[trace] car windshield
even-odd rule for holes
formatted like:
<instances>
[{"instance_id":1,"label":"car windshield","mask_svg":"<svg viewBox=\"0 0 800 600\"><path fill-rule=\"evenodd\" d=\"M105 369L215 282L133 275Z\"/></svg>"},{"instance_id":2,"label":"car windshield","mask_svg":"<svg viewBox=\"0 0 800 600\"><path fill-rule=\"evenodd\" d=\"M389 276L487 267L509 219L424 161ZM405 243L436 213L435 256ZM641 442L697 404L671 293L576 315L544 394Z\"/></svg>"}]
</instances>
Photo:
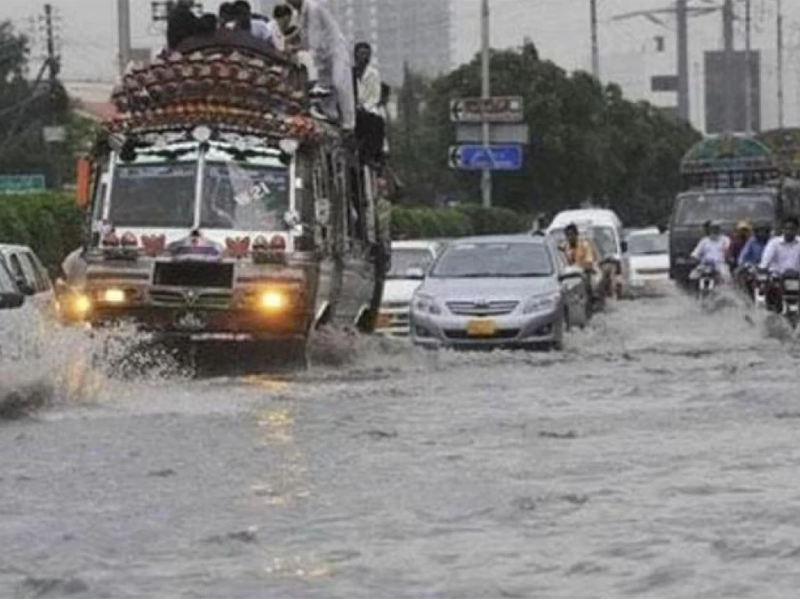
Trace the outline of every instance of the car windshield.
<instances>
[{"instance_id":1,"label":"car windshield","mask_svg":"<svg viewBox=\"0 0 800 600\"><path fill-rule=\"evenodd\" d=\"M289 172L285 167L276 167L229 161L223 162L205 163L204 180L201 213L201 227L206 228L231 229L249 231L265 231L286 230L285 215L289 208Z\"/></svg>"},{"instance_id":2,"label":"car windshield","mask_svg":"<svg viewBox=\"0 0 800 600\"><path fill-rule=\"evenodd\" d=\"M628 239L628 253L634 256L651 255L660 255L669 253L669 234L653 233L632 234Z\"/></svg>"},{"instance_id":3,"label":"car windshield","mask_svg":"<svg viewBox=\"0 0 800 600\"><path fill-rule=\"evenodd\" d=\"M433 254L429 250L423 249L393 249L391 257L391 269L388 275L388 279L404 279L408 277L407 273L411 269L421 269L426 273L433 260Z\"/></svg>"},{"instance_id":4,"label":"car windshield","mask_svg":"<svg viewBox=\"0 0 800 600\"><path fill-rule=\"evenodd\" d=\"M110 221L114 226L143 227L190 228L194 221L194 203L196 183L197 162L181 163L120 164L116 167L113 179L110 212Z\"/></svg>"},{"instance_id":5,"label":"car windshield","mask_svg":"<svg viewBox=\"0 0 800 600\"><path fill-rule=\"evenodd\" d=\"M545 277L553 274L552 262L548 251L543 244L519 242L478 242L456 244L447 249L434 267L431 276L435 278L492 278Z\"/></svg>"},{"instance_id":6,"label":"car windshield","mask_svg":"<svg viewBox=\"0 0 800 600\"><path fill-rule=\"evenodd\" d=\"M770 221L774 218L775 208L775 198L767 194L759 194L732 193L728 194L698 194L682 197L675 220L677 225L700 225L708 220L712 220L730 223L747 220L751 222Z\"/></svg>"}]
</instances>

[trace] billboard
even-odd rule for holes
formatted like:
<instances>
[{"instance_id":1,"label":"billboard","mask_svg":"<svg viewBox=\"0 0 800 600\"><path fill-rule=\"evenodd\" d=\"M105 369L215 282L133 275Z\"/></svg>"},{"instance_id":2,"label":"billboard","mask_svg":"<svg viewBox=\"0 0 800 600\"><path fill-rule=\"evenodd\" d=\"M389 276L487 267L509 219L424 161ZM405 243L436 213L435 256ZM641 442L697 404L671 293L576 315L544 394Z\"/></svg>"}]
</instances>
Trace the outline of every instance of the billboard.
<instances>
[{"instance_id":1,"label":"billboard","mask_svg":"<svg viewBox=\"0 0 800 600\"><path fill-rule=\"evenodd\" d=\"M720 134L728 131L727 122L730 118L730 133L746 132L746 83L744 75L747 61L745 51L736 51L731 53L730 78L729 89L726 89L725 73L726 55L724 51L705 52L705 78L706 134ZM751 121L753 133L761 130L761 99L760 54L753 49L750 53L751 92Z\"/></svg>"}]
</instances>

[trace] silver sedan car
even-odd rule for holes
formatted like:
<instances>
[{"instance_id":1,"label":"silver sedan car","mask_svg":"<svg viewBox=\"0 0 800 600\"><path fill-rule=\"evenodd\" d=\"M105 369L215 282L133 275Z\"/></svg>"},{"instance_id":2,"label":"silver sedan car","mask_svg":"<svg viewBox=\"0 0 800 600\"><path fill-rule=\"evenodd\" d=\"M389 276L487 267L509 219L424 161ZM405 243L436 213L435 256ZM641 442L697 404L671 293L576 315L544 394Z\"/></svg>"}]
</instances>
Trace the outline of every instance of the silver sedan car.
<instances>
[{"instance_id":1,"label":"silver sedan car","mask_svg":"<svg viewBox=\"0 0 800 600\"><path fill-rule=\"evenodd\" d=\"M411 305L411 332L414 343L425 346L445 346L469 348L504 347L547 347L557 349L562 347L565 328L571 325L585 326L588 300L586 281L582 271L567 266L549 239L543 236L517 235L469 238L453 242L436 261L415 294Z\"/></svg>"}]
</instances>

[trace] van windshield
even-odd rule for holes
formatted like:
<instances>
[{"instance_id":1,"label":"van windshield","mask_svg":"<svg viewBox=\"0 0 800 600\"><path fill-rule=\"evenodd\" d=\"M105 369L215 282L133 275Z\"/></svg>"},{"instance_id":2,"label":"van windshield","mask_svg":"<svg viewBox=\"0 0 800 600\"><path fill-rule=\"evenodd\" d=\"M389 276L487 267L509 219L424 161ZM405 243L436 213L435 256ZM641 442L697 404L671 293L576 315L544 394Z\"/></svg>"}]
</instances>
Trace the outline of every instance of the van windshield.
<instances>
[{"instance_id":1,"label":"van windshield","mask_svg":"<svg viewBox=\"0 0 800 600\"><path fill-rule=\"evenodd\" d=\"M775 213L775 197L767 193L756 194L737 191L732 193L696 194L685 196L680 201L675 221L677 225L699 225L709 220L731 223L746 220L753 222L773 221Z\"/></svg>"}]
</instances>

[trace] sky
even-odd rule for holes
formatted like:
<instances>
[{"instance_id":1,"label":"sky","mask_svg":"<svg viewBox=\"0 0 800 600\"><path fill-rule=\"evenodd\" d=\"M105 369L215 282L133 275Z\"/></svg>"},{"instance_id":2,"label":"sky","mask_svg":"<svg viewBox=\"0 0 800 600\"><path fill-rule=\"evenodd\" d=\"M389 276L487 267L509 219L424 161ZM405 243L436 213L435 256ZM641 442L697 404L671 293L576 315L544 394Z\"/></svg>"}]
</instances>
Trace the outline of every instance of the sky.
<instances>
[{"instance_id":1,"label":"sky","mask_svg":"<svg viewBox=\"0 0 800 600\"><path fill-rule=\"evenodd\" d=\"M633 94L647 95L646 86L653 71L674 72L675 22L669 14L663 16L663 27L642 17L621 21L613 20L616 16L633 11L673 6L673 0L598 0L601 76L620 82ZM543 57L553 60L567 70L588 69L590 62L589 0L491 0L491 46L499 48L520 45L526 36L534 41ZM58 14L64 79L92 81L113 81L116 69L116 0L50 0ZM786 24L787 95L787 115L800 123L800 48L800 0L783 0ZM480 0L452 0L455 36L454 65L469 60L478 49L480 36ZM753 48L764 48L765 87L775 74L775 0L753 0ZM697 93L702 76L702 51L721 46L721 16L716 14L692 19L690 27L692 46L691 58L693 75L692 91ZM42 12L43 3L39 0L0 0L0 20L10 19L23 31L35 34L38 53L43 49L40 25L33 18ZM150 0L130 0L132 8L132 37L134 46L160 46L164 30L150 22ZM655 53L655 36L665 36L668 50L663 54ZM723 0L690 0L690 6L719 5ZM737 21L737 47L743 47L743 21ZM221 0L203 0L205 10L216 10ZM739 8L745 0L736 0Z\"/></svg>"}]
</instances>

